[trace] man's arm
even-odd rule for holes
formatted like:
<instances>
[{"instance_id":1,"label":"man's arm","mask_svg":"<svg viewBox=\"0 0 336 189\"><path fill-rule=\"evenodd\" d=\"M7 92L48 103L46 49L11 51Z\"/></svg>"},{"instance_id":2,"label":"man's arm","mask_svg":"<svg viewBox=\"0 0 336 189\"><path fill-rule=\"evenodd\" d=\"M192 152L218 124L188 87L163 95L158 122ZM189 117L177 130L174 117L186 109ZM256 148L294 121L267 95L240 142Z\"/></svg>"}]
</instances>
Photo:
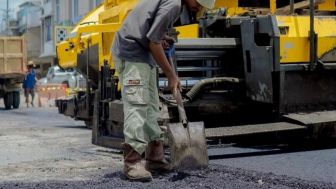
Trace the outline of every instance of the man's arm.
<instances>
[{"instance_id":1,"label":"man's arm","mask_svg":"<svg viewBox=\"0 0 336 189\"><path fill-rule=\"evenodd\" d=\"M167 77L168 79L169 87L171 90L173 94L175 94L177 90L181 91L181 85L179 80L176 74L173 70L169 62L164 53L164 51L161 43L150 42L149 47L149 48L154 59L159 66Z\"/></svg>"},{"instance_id":2,"label":"man's arm","mask_svg":"<svg viewBox=\"0 0 336 189\"><path fill-rule=\"evenodd\" d=\"M175 1L164 1L160 6L157 11L154 17L154 20L149 31L146 36L149 41L149 49L154 59L159 66L167 77L170 89L171 89L173 94L175 94L176 90L180 90L181 88L179 80L176 74L173 70L171 66L164 53L162 45L164 45L163 40L166 40L165 37L166 32L175 20L179 14L180 8L180 4Z\"/></svg>"}]
</instances>

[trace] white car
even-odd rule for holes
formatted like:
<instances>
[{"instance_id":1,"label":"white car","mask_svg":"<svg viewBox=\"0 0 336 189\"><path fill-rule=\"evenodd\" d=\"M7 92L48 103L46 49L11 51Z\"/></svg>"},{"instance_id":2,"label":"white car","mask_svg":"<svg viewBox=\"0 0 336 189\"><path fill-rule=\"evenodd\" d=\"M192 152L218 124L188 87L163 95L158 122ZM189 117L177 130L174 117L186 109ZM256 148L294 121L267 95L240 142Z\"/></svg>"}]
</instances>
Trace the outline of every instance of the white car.
<instances>
[{"instance_id":1,"label":"white car","mask_svg":"<svg viewBox=\"0 0 336 189\"><path fill-rule=\"evenodd\" d=\"M41 78L38 82L38 84L42 85L45 84L67 84L68 87L72 89L86 88L86 81L82 74L81 74L77 71L72 69L66 70L61 69L57 66L53 66L49 68L47 75L45 78Z\"/></svg>"}]
</instances>

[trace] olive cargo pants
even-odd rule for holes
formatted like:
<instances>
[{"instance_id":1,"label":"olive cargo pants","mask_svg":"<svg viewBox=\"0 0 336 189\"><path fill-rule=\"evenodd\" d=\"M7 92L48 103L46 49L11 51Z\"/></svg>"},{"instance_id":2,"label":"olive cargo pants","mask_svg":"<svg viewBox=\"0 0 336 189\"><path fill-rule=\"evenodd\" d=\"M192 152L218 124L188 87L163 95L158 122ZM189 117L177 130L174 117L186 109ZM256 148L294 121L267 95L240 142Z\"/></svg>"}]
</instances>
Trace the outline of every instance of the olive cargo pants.
<instances>
[{"instance_id":1,"label":"olive cargo pants","mask_svg":"<svg viewBox=\"0 0 336 189\"><path fill-rule=\"evenodd\" d=\"M163 140L163 134L157 122L159 114L159 99L157 85L156 68L149 65L148 63L132 62L121 60L115 56L113 58L120 79L122 96L124 115L124 129L125 143L129 144L130 146L140 154L144 152L149 142L156 140Z\"/></svg>"}]
</instances>

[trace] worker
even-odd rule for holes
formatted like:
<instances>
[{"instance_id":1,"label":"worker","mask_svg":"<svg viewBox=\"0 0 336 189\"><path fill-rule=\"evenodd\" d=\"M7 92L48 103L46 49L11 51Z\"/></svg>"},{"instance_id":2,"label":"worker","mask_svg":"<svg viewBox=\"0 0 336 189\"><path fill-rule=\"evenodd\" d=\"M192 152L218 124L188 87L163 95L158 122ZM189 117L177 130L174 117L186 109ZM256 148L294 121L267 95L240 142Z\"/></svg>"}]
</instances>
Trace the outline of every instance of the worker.
<instances>
[{"instance_id":1,"label":"worker","mask_svg":"<svg viewBox=\"0 0 336 189\"><path fill-rule=\"evenodd\" d=\"M34 68L34 64L33 61L29 61L27 65L27 68L28 70L25 76L23 83L23 87L26 100L25 101L28 108L29 106L29 95L31 95L31 103L30 103L33 108L34 106L35 89L35 85L37 80L35 70L32 68Z\"/></svg>"},{"instance_id":2,"label":"worker","mask_svg":"<svg viewBox=\"0 0 336 189\"><path fill-rule=\"evenodd\" d=\"M181 90L181 85L179 79L172 69L164 53L163 45L173 42L172 38L166 35L166 32L179 17L182 7L186 7L189 11L196 12L200 11L204 7L210 9L214 6L215 0L141 0L138 4L128 15L120 29L115 35L114 41L112 47L113 60L119 75L120 82L122 86L122 96L124 115L124 129L125 143L123 144L124 156L124 174L129 179L139 181L148 181L152 180L151 172L170 171L170 165L164 156L163 143L163 133L160 128L157 121L159 112L159 99L157 86L156 65L160 67L168 79L169 87L174 95L177 90ZM143 153L145 153L146 165L141 163Z\"/></svg>"}]
</instances>

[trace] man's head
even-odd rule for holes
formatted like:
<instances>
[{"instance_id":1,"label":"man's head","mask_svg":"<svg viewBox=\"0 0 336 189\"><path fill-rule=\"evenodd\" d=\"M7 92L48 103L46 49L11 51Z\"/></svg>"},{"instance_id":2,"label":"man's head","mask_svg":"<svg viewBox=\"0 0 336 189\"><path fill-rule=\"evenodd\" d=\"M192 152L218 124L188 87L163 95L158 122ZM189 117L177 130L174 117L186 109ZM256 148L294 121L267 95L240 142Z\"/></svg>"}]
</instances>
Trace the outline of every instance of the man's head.
<instances>
[{"instance_id":1,"label":"man's head","mask_svg":"<svg viewBox=\"0 0 336 189\"><path fill-rule=\"evenodd\" d=\"M29 71L31 71L32 70L34 66L34 62L33 61L29 61L27 65L28 72Z\"/></svg>"},{"instance_id":2,"label":"man's head","mask_svg":"<svg viewBox=\"0 0 336 189\"><path fill-rule=\"evenodd\" d=\"M216 0L184 0L185 3L189 11L196 12L200 11L202 8L203 7L207 8L208 9L212 9L214 7L215 1Z\"/></svg>"}]
</instances>

